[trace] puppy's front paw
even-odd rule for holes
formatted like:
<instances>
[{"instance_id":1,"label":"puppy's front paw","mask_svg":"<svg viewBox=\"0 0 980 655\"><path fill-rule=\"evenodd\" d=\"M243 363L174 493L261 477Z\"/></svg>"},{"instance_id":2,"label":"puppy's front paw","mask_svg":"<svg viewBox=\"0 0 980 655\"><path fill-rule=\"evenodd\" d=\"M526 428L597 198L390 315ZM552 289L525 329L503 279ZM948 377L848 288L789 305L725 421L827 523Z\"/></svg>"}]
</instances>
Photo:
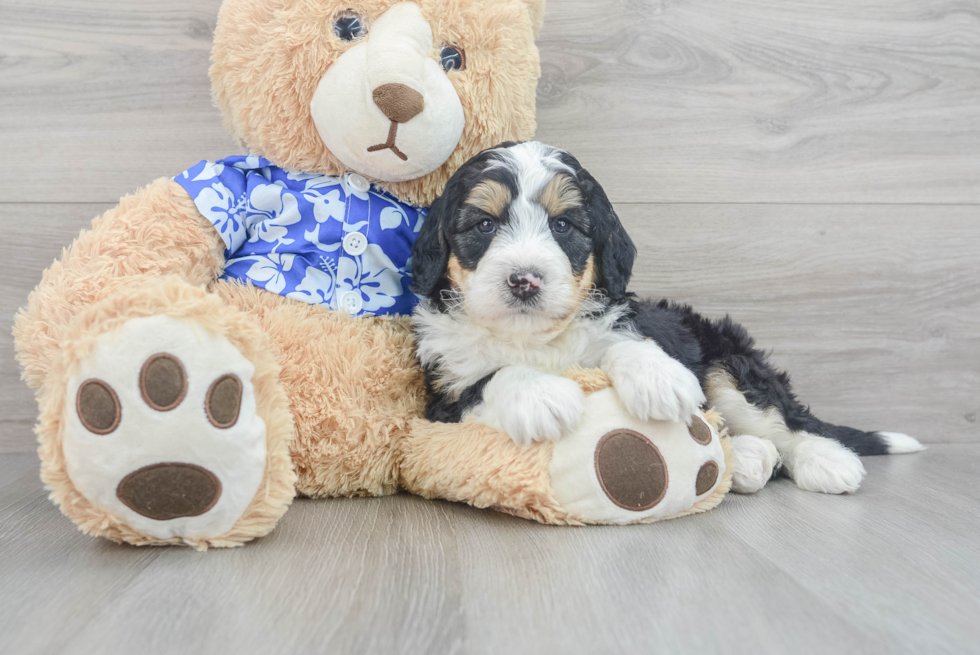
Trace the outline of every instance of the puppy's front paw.
<instances>
[{"instance_id":1,"label":"puppy's front paw","mask_svg":"<svg viewBox=\"0 0 980 655\"><path fill-rule=\"evenodd\" d=\"M474 413L478 420L506 433L519 445L528 445L536 441L555 440L577 425L582 416L584 404L584 394L578 384L571 380L554 375L540 373L523 367L509 367L498 372L484 390L484 402Z\"/></svg>"},{"instance_id":2,"label":"puppy's front paw","mask_svg":"<svg viewBox=\"0 0 980 655\"><path fill-rule=\"evenodd\" d=\"M669 356L652 341L619 343L609 348L603 360L602 369L607 375L629 412L641 420L669 420L690 424L693 416L706 400L696 376L678 361Z\"/></svg>"}]
</instances>

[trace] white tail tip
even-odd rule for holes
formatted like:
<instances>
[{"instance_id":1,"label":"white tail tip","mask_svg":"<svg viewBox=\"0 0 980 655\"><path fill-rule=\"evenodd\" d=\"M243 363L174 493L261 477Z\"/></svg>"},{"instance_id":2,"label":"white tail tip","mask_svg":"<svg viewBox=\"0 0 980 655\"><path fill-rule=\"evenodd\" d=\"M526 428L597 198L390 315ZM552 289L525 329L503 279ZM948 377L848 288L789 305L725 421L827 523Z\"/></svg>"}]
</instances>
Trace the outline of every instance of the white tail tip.
<instances>
[{"instance_id":1,"label":"white tail tip","mask_svg":"<svg viewBox=\"0 0 980 655\"><path fill-rule=\"evenodd\" d=\"M878 432L877 434L883 438L889 454L902 454L922 451L926 449L918 440L906 434L893 432Z\"/></svg>"}]
</instances>

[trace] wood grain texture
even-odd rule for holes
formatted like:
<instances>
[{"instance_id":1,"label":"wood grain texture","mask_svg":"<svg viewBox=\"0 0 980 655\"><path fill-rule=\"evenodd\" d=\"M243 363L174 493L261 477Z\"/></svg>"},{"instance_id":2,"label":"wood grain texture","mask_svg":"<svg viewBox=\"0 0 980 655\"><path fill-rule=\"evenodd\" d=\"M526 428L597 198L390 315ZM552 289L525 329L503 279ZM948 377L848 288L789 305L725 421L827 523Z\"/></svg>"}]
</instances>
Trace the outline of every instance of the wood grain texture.
<instances>
[{"instance_id":1,"label":"wood grain texture","mask_svg":"<svg viewBox=\"0 0 980 655\"><path fill-rule=\"evenodd\" d=\"M616 200L639 202L882 202L979 203L980 191L980 7L971 0L834 0L827 2L757 0L721 4L707 0L562 0L550 3L541 40L543 78L539 90L539 138L570 149L609 187ZM162 175L173 175L202 159L237 152L211 104L206 70L218 0L179 0L163 4L146 0L0 0L0 127L6 151L17 153L18 163L0 177L0 201L109 202Z\"/></svg>"},{"instance_id":2,"label":"wood grain texture","mask_svg":"<svg viewBox=\"0 0 980 655\"><path fill-rule=\"evenodd\" d=\"M0 455L0 469L23 472L16 483L0 485L0 630L8 652L115 653L382 652L386 653L695 652L821 653L834 652L954 653L974 651L980 632L974 618L980 607L978 514L972 489L980 460L980 444L938 445L916 456L867 459L869 478L857 495L834 497L798 491L788 480L777 480L755 497L730 496L710 514L650 526L570 528L546 527L487 511L407 496L296 502L271 536L239 549L201 554L183 548L139 549L84 537L42 497L34 457Z\"/></svg>"},{"instance_id":3,"label":"wood grain texture","mask_svg":"<svg viewBox=\"0 0 980 655\"><path fill-rule=\"evenodd\" d=\"M550 5L541 39L543 77L539 89L539 138L573 151L619 201L706 202L928 202L933 203L980 202L980 5L970 0L831 0L826 2L757 0L718 3L712 0L561 0Z\"/></svg>"}]
</instances>

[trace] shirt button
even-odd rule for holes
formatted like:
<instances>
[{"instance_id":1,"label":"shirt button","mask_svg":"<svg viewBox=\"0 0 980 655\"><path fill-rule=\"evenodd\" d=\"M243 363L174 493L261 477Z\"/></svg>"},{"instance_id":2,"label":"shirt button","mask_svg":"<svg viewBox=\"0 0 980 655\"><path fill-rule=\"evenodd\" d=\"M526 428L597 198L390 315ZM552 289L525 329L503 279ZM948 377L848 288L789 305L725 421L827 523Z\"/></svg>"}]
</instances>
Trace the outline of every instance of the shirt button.
<instances>
[{"instance_id":1,"label":"shirt button","mask_svg":"<svg viewBox=\"0 0 980 655\"><path fill-rule=\"evenodd\" d=\"M368 244L365 236L358 232L352 232L347 234L343 241L343 247L345 252L352 256L359 256L365 252Z\"/></svg>"},{"instance_id":2,"label":"shirt button","mask_svg":"<svg viewBox=\"0 0 980 655\"><path fill-rule=\"evenodd\" d=\"M356 291L349 291L342 296L341 303L342 307L351 314L357 314L362 310L363 302L360 293Z\"/></svg>"},{"instance_id":3,"label":"shirt button","mask_svg":"<svg viewBox=\"0 0 980 655\"><path fill-rule=\"evenodd\" d=\"M364 177L356 173L349 174L348 181L349 185L354 189L362 193L366 193L370 189L370 185Z\"/></svg>"}]
</instances>

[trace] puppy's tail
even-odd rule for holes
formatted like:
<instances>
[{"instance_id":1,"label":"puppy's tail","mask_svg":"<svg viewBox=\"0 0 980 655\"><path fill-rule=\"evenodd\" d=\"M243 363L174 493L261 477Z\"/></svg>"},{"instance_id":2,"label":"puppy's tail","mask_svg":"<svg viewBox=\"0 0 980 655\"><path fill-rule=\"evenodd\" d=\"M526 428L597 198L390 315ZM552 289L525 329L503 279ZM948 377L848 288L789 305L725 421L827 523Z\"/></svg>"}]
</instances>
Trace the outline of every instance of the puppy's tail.
<instances>
[{"instance_id":1,"label":"puppy's tail","mask_svg":"<svg viewBox=\"0 0 980 655\"><path fill-rule=\"evenodd\" d=\"M866 432L849 427L830 424L822 421L811 415L806 431L836 440L862 456L912 453L926 449L917 439L903 433L882 431Z\"/></svg>"},{"instance_id":2,"label":"puppy's tail","mask_svg":"<svg viewBox=\"0 0 980 655\"><path fill-rule=\"evenodd\" d=\"M705 389L710 402L714 403L734 429L769 438L785 433L817 435L835 440L861 456L919 452L925 448L917 439L902 433L878 431L868 432L824 422L811 414L808 407L799 402L791 389L789 376L771 365L765 353L755 347L754 342L743 327L726 317L720 321L698 320L697 331L703 347L709 350L710 367L705 378Z\"/></svg>"}]
</instances>

